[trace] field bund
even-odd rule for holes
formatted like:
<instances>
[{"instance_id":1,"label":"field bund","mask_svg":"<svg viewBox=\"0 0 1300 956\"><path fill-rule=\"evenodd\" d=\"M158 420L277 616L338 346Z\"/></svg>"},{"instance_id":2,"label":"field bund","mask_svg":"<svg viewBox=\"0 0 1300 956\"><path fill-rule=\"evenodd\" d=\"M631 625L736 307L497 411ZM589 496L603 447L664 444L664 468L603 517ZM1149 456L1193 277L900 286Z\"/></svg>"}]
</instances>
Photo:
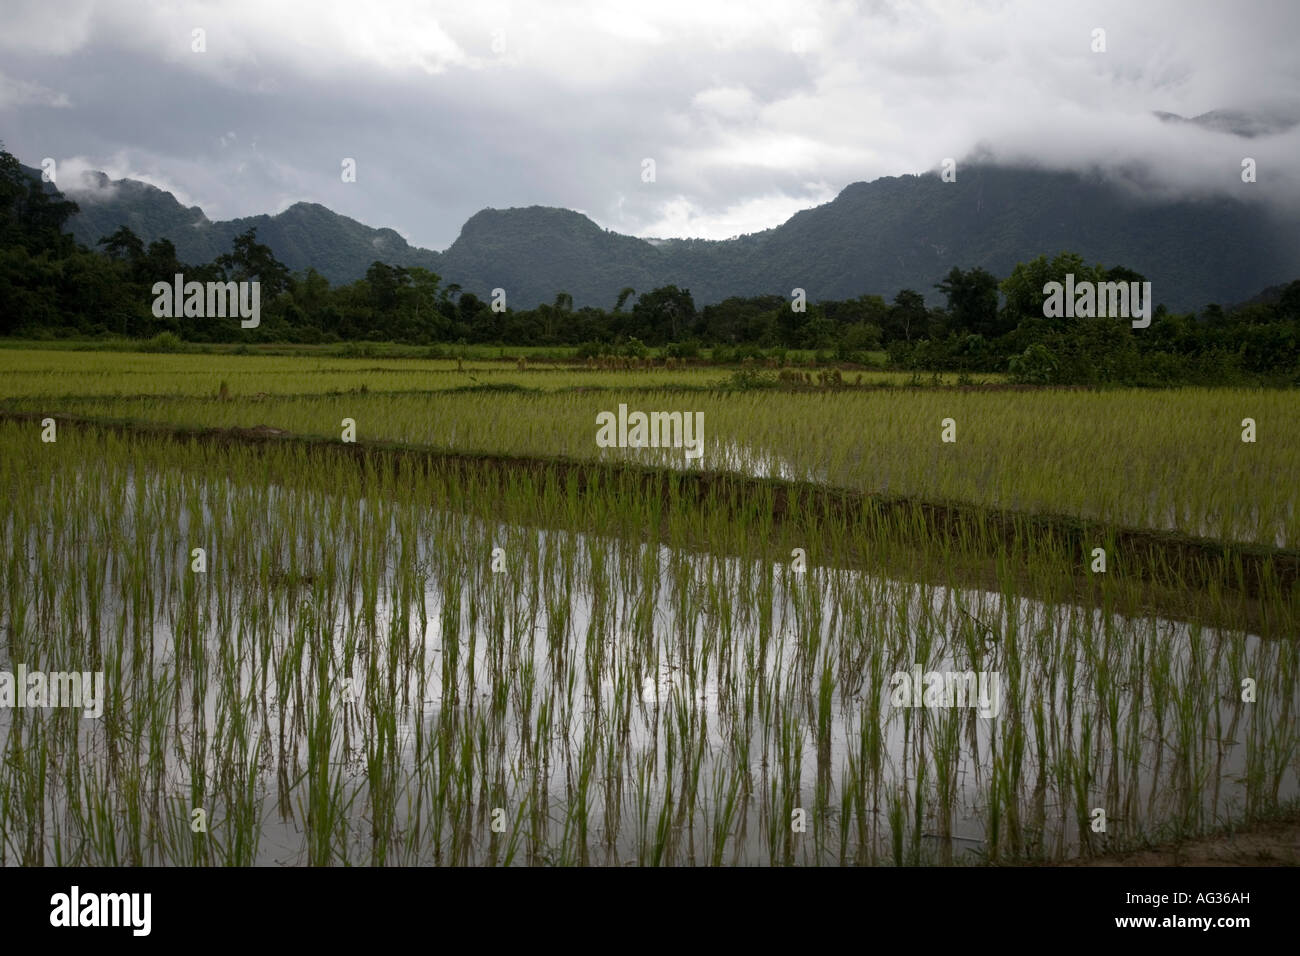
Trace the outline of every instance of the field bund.
<instances>
[{"instance_id":1,"label":"field bund","mask_svg":"<svg viewBox=\"0 0 1300 956\"><path fill-rule=\"evenodd\" d=\"M808 864L888 865L1086 862L1228 832L1252 834L1252 853L1300 808L1300 526L1293 475L1300 472L1300 395L1292 391L1213 390L1078 392L847 385L831 374L776 388L730 388L724 369L612 371L481 362L239 356L92 355L34 350L0 355L0 540L10 559L0 580L0 671L104 675L93 720L74 707L0 707L0 865ZM703 416L702 452L597 442L598 414L620 406Z\"/></svg>"}]
</instances>

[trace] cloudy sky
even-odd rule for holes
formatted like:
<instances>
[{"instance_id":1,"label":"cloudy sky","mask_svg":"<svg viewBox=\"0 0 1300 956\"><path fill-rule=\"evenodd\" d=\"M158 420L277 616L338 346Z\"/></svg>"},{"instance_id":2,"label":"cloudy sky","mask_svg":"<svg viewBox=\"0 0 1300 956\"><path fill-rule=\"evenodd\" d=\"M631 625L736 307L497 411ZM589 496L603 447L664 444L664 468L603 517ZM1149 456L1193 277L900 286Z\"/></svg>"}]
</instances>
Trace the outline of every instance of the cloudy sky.
<instances>
[{"instance_id":1,"label":"cloudy sky","mask_svg":"<svg viewBox=\"0 0 1300 956\"><path fill-rule=\"evenodd\" d=\"M635 235L722 238L775 226L800 209L828 201L849 183L937 168L944 158L980 155L1057 167L1138 171L1148 188L1241 193L1240 160L1255 158L1259 177L1249 199L1300 202L1300 128L1249 140L1153 118L1153 109L1190 116L1225 107L1300 117L1300 2L997 2L713 0L418 2L414 0L139 2L132 0L5 0L0 43L0 141L29 166L52 156L65 188L85 168L152 182L217 219L279 211L296 201L316 201L373 226L393 227L414 244L442 250L455 239L464 220L483 207L547 205L578 209L606 228ZM342 182L343 159L356 160L356 182ZM654 160L654 182L643 181L644 160ZM1105 52L1094 52L1097 28L1104 30Z\"/></svg>"}]
</instances>

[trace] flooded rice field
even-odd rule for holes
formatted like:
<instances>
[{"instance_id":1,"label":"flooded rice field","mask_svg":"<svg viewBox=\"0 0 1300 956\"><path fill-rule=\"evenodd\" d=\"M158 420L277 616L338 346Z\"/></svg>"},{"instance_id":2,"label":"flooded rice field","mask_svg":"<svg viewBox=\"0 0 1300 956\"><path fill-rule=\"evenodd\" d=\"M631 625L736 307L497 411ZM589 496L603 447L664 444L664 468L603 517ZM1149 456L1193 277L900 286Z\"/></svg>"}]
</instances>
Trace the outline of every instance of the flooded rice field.
<instances>
[{"instance_id":1,"label":"flooded rice field","mask_svg":"<svg viewBox=\"0 0 1300 956\"><path fill-rule=\"evenodd\" d=\"M0 707L7 800L0 808L4 863L501 864L897 864L1070 859L1147 837L1193 832L1296 795L1297 673L1294 643L1101 608L1039 601L1001 590L922 584L820 562L817 543L776 560L685 546L675 515L632 535L588 501L579 529L490 520L465 505L491 489L403 483L386 474L288 486L243 470L239 479L200 468L161 471L111 456L97 472L54 469L5 504L0 541L15 557L5 577L0 671L104 673L101 716L65 705ZM65 502L54 516L33 513L41 499Z\"/></svg>"}]
</instances>

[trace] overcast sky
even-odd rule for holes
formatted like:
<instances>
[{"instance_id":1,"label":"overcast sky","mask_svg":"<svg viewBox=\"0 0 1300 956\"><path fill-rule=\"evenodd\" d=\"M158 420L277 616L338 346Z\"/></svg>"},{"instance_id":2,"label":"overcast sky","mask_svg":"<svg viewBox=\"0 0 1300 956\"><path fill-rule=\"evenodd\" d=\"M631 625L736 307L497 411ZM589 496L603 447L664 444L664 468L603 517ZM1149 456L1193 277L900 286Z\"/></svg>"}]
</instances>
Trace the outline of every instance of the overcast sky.
<instances>
[{"instance_id":1,"label":"overcast sky","mask_svg":"<svg viewBox=\"0 0 1300 956\"><path fill-rule=\"evenodd\" d=\"M932 169L980 150L1001 160L1148 171L1160 188L1241 193L1240 160L1249 155L1260 165L1251 198L1294 203L1300 195L1300 128L1249 140L1153 119L1153 109L1190 116L1223 107L1300 114L1300 2L1273 2L887 2L648 0L644 2L419 2L415 0L158 2L74 0L4 0L0 47L0 140L28 166L55 157L62 187L87 167L152 182L217 219L279 211L297 201L317 201L372 226L394 228L415 245L445 249L471 214L484 207L547 205L578 209L606 228L635 235L722 238L775 226L800 209L828 201L849 183ZM341 182L341 162L356 159L356 183ZM643 159L655 160L655 182L642 182ZM1093 53L1095 28L1104 29L1106 51ZM192 50L197 28L205 31L205 52Z\"/></svg>"}]
</instances>

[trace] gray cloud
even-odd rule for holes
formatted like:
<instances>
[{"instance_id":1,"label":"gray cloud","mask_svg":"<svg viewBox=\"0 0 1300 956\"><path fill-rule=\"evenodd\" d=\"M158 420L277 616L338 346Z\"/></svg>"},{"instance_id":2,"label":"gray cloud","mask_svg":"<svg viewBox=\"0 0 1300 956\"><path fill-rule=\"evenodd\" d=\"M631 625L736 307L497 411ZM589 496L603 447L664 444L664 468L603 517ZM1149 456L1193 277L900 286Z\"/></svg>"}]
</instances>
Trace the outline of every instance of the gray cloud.
<instances>
[{"instance_id":1,"label":"gray cloud","mask_svg":"<svg viewBox=\"0 0 1300 956\"><path fill-rule=\"evenodd\" d=\"M320 202L374 226L391 226L417 244L443 249L470 215L484 206L555 205L582 210L603 226L634 234L724 237L776 225L798 209L826 201L851 182L927 169L975 154L1057 168L1122 170L1150 194L1222 192L1276 204L1300 205L1300 180L1292 170L1300 129L1249 138L1154 117L1154 110L1191 116L1224 107L1300 116L1300 68L1291 39L1300 34L1300 5L1264 3L1109 2L1067 7L1024 0L985 3L689 2L626 3L265 3L64 3L22 0L5 8L10 22L1 38L0 127L7 147L30 164L53 155L65 170L98 169L155 183L218 219L276 210L299 200ZM1246 155L1258 162L1259 182L1242 185L1239 164ZM340 162L357 160L358 182L340 182ZM656 161L656 182L641 182L641 162ZM1094 28L1105 29L1106 52L1092 51ZM192 51L194 29L205 30L206 52Z\"/></svg>"}]
</instances>

